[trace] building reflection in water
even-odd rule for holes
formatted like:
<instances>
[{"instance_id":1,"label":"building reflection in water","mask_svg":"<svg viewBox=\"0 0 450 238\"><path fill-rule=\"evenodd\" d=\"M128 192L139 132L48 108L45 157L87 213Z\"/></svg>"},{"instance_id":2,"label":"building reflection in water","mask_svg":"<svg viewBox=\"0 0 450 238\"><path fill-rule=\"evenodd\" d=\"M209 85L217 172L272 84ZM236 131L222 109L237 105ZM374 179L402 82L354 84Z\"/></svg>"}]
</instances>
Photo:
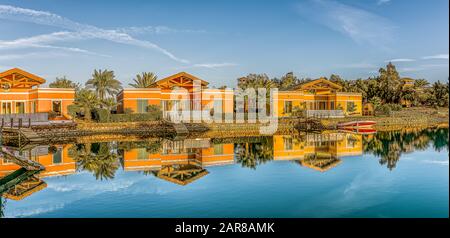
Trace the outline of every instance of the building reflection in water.
<instances>
[{"instance_id":1,"label":"building reflection in water","mask_svg":"<svg viewBox=\"0 0 450 238\"><path fill-rule=\"evenodd\" d=\"M274 160L295 160L301 165L307 167L323 172L328 170L336 166L341 163L340 157L347 156L362 155L362 135L338 132L330 132L332 133L314 134L301 134L296 136L288 135L284 135L274 136L274 152L273 156Z\"/></svg>"},{"instance_id":2,"label":"building reflection in water","mask_svg":"<svg viewBox=\"0 0 450 238\"><path fill-rule=\"evenodd\" d=\"M139 171L146 175L152 175L158 178L180 185L187 185L207 175L209 166L222 166L236 163L248 168L256 169L258 165L271 161L292 160L302 166L323 172L327 171L340 164L342 157L361 155L365 153L373 154L380 159L380 165L386 165L390 169L394 168L402 153L427 149L430 145L436 150L448 149L448 128L413 130L389 132L382 132L372 135L363 135L339 132L332 132L320 134L276 135L271 137L243 138L188 139L180 141L174 141L162 139L134 142L127 141L45 146L17 149L9 148L15 156L30 159L38 162L44 166L46 170L38 172L25 170L0 156L0 195L5 198L19 200L24 198L46 187L43 178L54 176L65 176L73 174L79 171L89 171L99 180L114 178L115 173L120 167L127 171Z\"/></svg>"}]
</instances>

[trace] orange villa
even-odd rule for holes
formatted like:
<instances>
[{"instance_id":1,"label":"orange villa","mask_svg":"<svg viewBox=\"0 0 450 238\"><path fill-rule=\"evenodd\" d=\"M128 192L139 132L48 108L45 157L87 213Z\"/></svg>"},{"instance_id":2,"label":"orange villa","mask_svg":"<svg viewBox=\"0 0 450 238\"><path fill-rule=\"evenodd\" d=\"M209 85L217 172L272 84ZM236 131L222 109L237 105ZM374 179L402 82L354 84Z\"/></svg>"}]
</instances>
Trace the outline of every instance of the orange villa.
<instances>
[{"instance_id":1,"label":"orange villa","mask_svg":"<svg viewBox=\"0 0 450 238\"><path fill-rule=\"evenodd\" d=\"M342 117L345 115L362 115L362 97L361 93L340 92L342 87L324 78L320 78L297 86L291 90L279 91L278 96L278 116L281 117L290 116L296 107L300 109L306 110L307 116L326 117Z\"/></svg>"},{"instance_id":2,"label":"orange villa","mask_svg":"<svg viewBox=\"0 0 450 238\"><path fill-rule=\"evenodd\" d=\"M67 106L73 103L75 95L75 89L55 88L41 88L40 86L46 82L46 80L40 77L17 68L14 68L0 73L0 118L6 118L11 117L12 114L17 114L21 115L53 112L57 118L54 119L62 119L68 116L67 111ZM18 115L15 116L17 119Z\"/></svg>"},{"instance_id":3,"label":"orange villa","mask_svg":"<svg viewBox=\"0 0 450 238\"><path fill-rule=\"evenodd\" d=\"M192 111L212 110L212 106L222 106L222 113L233 113L233 90L227 89L210 89L206 87L209 83L192 75L185 72L181 72L158 81L154 84L154 88L127 88L118 93L117 100L119 104L118 112L123 113L129 111L136 113L143 113L147 111L147 106L152 105L160 106L166 118L170 110L180 110L184 109ZM193 81L199 82L200 85L196 88Z\"/></svg>"}]
</instances>

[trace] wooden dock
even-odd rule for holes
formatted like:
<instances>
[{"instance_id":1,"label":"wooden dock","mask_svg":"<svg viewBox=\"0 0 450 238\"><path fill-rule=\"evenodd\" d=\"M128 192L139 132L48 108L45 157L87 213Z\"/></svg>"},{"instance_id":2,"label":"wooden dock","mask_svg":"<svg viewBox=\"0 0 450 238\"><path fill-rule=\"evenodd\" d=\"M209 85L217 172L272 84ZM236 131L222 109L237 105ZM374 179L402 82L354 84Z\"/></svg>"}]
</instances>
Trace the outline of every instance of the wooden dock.
<instances>
[{"instance_id":1,"label":"wooden dock","mask_svg":"<svg viewBox=\"0 0 450 238\"><path fill-rule=\"evenodd\" d=\"M0 194L2 194L9 191L10 189L28 179L35 174L39 173L39 171L33 170L28 170L24 168L21 168L6 176L0 179Z\"/></svg>"},{"instance_id":2,"label":"wooden dock","mask_svg":"<svg viewBox=\"0 0 450 238\"><path fill-rule=\"evenodd\" d=\"M8 150L8 147L2 147L1 150L1 154L3 158L16 164L27 170L34 171L40 171L45 169L45 167L41 164L35 161L29 159L14 155L13 151Z\"/></svg>"}]
</instances>

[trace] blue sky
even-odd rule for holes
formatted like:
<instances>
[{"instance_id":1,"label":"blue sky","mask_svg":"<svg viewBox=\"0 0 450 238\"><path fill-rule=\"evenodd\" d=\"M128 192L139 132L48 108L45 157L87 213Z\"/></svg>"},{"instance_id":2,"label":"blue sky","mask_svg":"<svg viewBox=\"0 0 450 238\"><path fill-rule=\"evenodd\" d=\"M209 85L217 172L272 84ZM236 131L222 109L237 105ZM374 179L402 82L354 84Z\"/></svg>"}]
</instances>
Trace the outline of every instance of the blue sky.
<instances>
[{"instance_id":1,"label":"blue sky","mask_svg":"<svg viewBox=\"0 0 450 238\"><path fill-rule=\"evenodd\" d=\"M431 81L446 81L449 74L449 2L445 0L375 0L353 1L300 0L264 1L251 0L243 1L116 1L57 1L51 0L17 1L0 0L0 71L13 67L19 67L44 77L50 82L56 77L65 75L72 80L85 83L94 69L103 68L114 70L118 79L126 86L138 72L153 71L161 78L184 70L210 82L212 86L235 86L237 78L252 73L266 73L271 77L278 77L291 70L300 77L316 78L334 73L348 79L364 78L377 74L377 70L391 60L395 63L402 76L427 79Z\"/></svg>"}]
</instances>

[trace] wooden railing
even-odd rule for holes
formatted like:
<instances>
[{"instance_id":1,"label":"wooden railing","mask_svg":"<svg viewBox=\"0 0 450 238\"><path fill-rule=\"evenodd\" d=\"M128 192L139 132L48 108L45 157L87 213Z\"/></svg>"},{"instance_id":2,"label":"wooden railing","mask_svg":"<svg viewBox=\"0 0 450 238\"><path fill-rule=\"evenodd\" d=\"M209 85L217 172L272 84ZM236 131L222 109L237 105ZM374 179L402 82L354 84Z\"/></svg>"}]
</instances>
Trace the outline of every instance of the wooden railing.
<instances>
[{"instance_id":1,"label":"wooden railing","mask_svg":"<svg viewBox=\"0 0 450 238\"><path fill-rule=\"evenodd\" d=\"M343 111L341 110L307 110L306 113L306 117L321 118L342 118L345 116Z\"/></svg>"},{"instance_id":2,"label":"wooden railing","mask_svg":"<svg viewBox=\"0 0 450 238\"><path fill-rule=\"evenodd\" d=\"M49 122L48 115L48 113L26 113L24 114L0 114L0 119L1 127L7 127L5 126L15 127L30 126L37 123L45 123Z\"/></svg>"}]
</instances>

